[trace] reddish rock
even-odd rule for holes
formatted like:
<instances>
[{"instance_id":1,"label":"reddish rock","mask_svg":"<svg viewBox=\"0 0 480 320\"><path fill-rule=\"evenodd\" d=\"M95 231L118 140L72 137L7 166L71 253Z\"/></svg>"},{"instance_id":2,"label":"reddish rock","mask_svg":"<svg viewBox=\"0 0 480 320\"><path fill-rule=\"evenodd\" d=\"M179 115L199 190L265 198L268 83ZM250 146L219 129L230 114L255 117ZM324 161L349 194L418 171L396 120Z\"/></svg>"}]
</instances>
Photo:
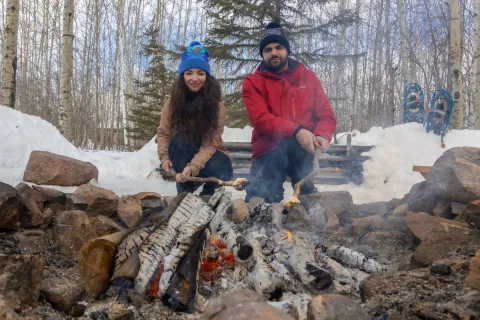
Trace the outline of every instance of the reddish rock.
<instances>
[{"instance_id":1,"label":"reddish rock","mask_svg":"<svg viewBox=\"0 0 480 320\"><path fill-rule=\"evenodd\" d=\"M474 201L467 205L460 215L460 219L461 219L468 222L473 224L478 229L480 229L480 199Z\"/></svg>"},{"instance_id":2,"label":"reddish rock","mask_svg":"<svg viewBox=\"0 0 480 320\"><path fill-rule=\"evenodd\" d=\"M21 226L25 228L30 228L39 226L43 223L44 217L37 204L33 198L29 195L25 194L19 194L20 200L24 207L21 217Z\"/></svg>"},{"instance_id":3,"label":"reddish rock","mask_svg":"<svg viewBox=\"0 0 480 320\"><path fill-rule=\"evenodd\" d=\"M136 194L132 197L134 197L139 200L156 199L154 198L160 199L163 197L159 194L154 192L141 192Z\"/></svg>"},{"instance_id":4,"label":"reddish rock","mask_svg":"<svg viewBox=\"0 0 480 320\"><path fill-rule=\"evenodd\" d=\"M249 214L249 210L244 200L242 199L237 199L233 201L232 206L232 221L236 223L240 223L244 221L248 216Z\"/></svg>"},{"instance_id":5,"label":"reddish rock","mask_svg":"<svg viewBox=\"0 0 480 320\"><path fill-rule=\"evenodd\" d=\"M421 212L417 213L410 212L407 214L406 221L407 225L411 232L420 240L425 240L429 233L437 226L442 224L453 225L461 227L466 227L465 223L450 220L438 217L434 217L426 213Z\"/></svg>"},{"instance_id":6,"label":"reddish rock","mask_svg":"<svg viewBox=\"0 0 480 320\"><path fill-rule=\"evenodd\" d=\"M33 185L32 188L36 191L40 192L43 196L45 200L43 201L50 205L54 203L58 203L65 204L66 197L64 193L63 192L53 188L44 187L40 186Z\"/></svg>"},{"instance_id":7,"label":"reddish rock","mask_svg":"<svg viewBox=\"0 0 480 320\"><path fill-rule=\"evenodd\" d=\"M469 287L473 288L477 290L480 290L480 249L478 249L474 257L471 261L470 266L469 272L465 282L465 285Z\"/></svg>"},{"instance_id":8,"label":"reddish rock","mask_svg":"<svg viewBox=\"0 0 480 320\"><path fill-rule=\"evenodd\" d=\"M90 223L92 226L95 232L98 237L106 235L112 233L114 233L123 229L119 224L110 218L107 217L102 215L97 215L99 216L91 217L89 219Z\"/></svg>"},{"instance_id":9,"label":"reddish rock","mask_svg":"<svg viewBox=\"0 0 480 320\"><path fill-rule=\"evenodd\" d=\"M362 320L369 320L373 318L356 302L343 295L337 294L326 294L313 297L308 305L308 309L307 320L335 320L339 319Z\"/></svg>"},{"instance_id":10,"label":"reddish rock","mask_svg":"<svg viewBox=\"0 0 480 320\"><path fill-rule=\"evenodd\" d=\"M43 279L41 283L41 291L45 298L52 306L55 309L62 312L67 313L71 310L73 305L81 299L83 294L83 289L78 281L71 280L63 277L48 277Z\"/></svg>"},{"instance_id":11,"label":"reddish rock","mask_svg":"<svg viewBox=\"0 0 480 320\"><path fill-rule=\"evenodd\" d=\"M46 197L40 192L36 190L35 190L27 184L22 182L18 184L15 188L20 194L25 194L30 196L33 198L37 205L42 212L44 208L43 204L46 200Z\"/></svg>"},{"instance_id":12,"label":"reddish rock","mask_svg":"<svg viewBox=\"0 0 480 320\"><path fill-rule=\"evenodd\" d=\"M21 216L24 207L21 202L20 198L16 189L9 185L4 183L0 182L0 229L16 229L20 228Z\"/></svg>"},{"instance_id":13,"label":"reddish rock","mask_svg":"<svg viewBox=\"0 0 480 320\"><path fill-rule=\"evenodd\" d=\"M24 173L23 181L26 181L41 185L77 186L86 183L92 179L98 179L98 170L92 163L82 161L72 158L43 151L32 151Z\"/></svg>"},{"instance_id":14,"label":"reddish rock","mask_svg":"<svg viewBox=\"0 0 480 320\"><path fill-rule=\"evenodd\" d=\"M84 184L76 189L74 193L75 194L83 198L88 203L88 207L86 212L89 216L104 215L110 217L116 212L118 204L118 197L112 191L89 184Z\"/></svg>"},{"instance_id":15,"label":"reddish rock","mask_svg":"<svg viewBox=\"0 0 480 320\"><path fill-rule=\"evenodd\" d=\"M59 245L61 253L67 258L76 260L82 246L89 241L97 237L85 212L81 211L66 211L58 214L55 221L54 230L55 242Z\"/></svg>"}]
</instances>

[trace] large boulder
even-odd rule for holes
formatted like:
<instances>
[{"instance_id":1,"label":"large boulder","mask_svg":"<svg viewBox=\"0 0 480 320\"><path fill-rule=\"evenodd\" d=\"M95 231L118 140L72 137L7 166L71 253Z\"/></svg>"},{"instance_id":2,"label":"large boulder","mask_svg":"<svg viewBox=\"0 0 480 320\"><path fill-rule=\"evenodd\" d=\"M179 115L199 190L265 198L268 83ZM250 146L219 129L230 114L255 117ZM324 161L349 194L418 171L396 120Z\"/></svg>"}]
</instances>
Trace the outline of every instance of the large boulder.
<instances>
[{"instance_id":1,"label":"large boulder","mask_svg":"<svg viewBox=\"0 0 480 320\"><path fill-rule=\"evenodd\" d=\"M57 215L54 228L55 241L60 248L62 255L70 259L77 259L79 253L82 246L89 241L96 238L96 234L92 226L86 213L82 211L75 210L73 211L65 211L58 214Z\"/></svg>"},{"instance_id":2,"label":"large boulder","mask_svg":"<svg viewBox=\"0 0 480 320\"><path fill-rule=\"evenodd\" d=\"M339 319L362 320L368 320L372 319L364 309L356 302L342 295L336 294L327 294L321 295L312 298L308 305L308 320L334 320Z\"/></svg>"},{"instance_id":3,"label":"large boulder","mask_svg":"<svg viewBox=\"0 0 480 320\"><path fill-rule=\"evenodd\" d=\"M473 201L480 198L480 172L480 148L464 147L458 147L446 151L435 163L429 172L428 177L428 181L436 187L440 192L442 196L452 201L468 204Z\"/></svg>"},{"instance_id":4,"label":"large boulder","mask_svg":"<svg viewBox=\"0 0 480 320\"><path fill-rule=\"evenodd\" d=\"M415 184L411 189L409 193L406 197L407 202L409 207L409 211L416 212L425 212L432 215L434 210L439 200L439 192L434 184L427 181L422 181L422 182Z\"/></svg>"},{"instance_id":5,"label":"large boulder","mask_svg":"<svg viewBox=\"0 0 480 320\"><path fill-rule=\"evenodd\" d=\"M425 240L430 232L436 227L440 225L448 225L460 227L466 227L465 223L458 221L454 221L438 217L435 217L423 212L415 213L411 212L406 215L406 223L409 229L414 235L417 238L421 241Z\"/></svg>"},{"instance_id":6,"label":"large boulder","mask_svg":"<svg viewBox=\"0 0 480 320\"><path fill-rule=\"evenodd\" d=\"M92 163L82 161L72 158L44 151L32 151L24 173L23 180L37 184L44 185L75 186L81 185L93 179L98 179L98 170Z\"/></svg>"},{"instance_id":7,"label":"large boulder","mask_svg":"<svg viewBox=\"0 0 480 320\"><path fill-rule=\"evenodd\" d=\"M288 315L284 314L273 306L269 305L261 295L253 291L243 290L234 290L219 297L211 302L207 307L200 319L205 320L293 320L293 318Z\"/></svg>"},{"instance_id":8,"label":"large boulder","mask_svg":"<svg viewBox=\"0 0 480 320\"><path fill-rule=\"evenodd\" d=\"M37 303L40 291L41 279L44 267L44 262L43 258L37 255L0 255L0 294L6 298L17 303L22 307L35 306Z\"/></svg>"},{"instance_id":9,"label":"large boulder","mask_svg":"<svg viewBox=\"0 0 480 320\"><path fill-rule=\"evenodd\" d=\"M79 196L84 199L88 204L86 212L89 216L104 215L108 217L112 216L116 212L119 198L112 191L89 184L84 184L75 190L74 194Z\"/></svg>"}]
</instances>

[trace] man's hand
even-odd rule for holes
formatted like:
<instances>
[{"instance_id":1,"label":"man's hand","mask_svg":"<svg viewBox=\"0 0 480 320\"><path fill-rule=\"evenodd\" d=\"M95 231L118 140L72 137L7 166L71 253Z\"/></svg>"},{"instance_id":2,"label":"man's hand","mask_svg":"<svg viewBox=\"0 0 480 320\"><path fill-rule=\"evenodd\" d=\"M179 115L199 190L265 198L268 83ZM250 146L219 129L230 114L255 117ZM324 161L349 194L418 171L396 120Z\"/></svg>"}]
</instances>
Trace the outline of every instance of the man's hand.
<instances>
[{"instance_id":1,"label":"man's hand","mask_svg":"<svg viewBox=\"0 0 480 320\"><path fill-rule=\"evenodd\" d=\"M168 159L162 163L162 167L165 172L170 172L170 171L173 166L172 162Z\"/></svg>"},{"instance_id":2,"label":"man's hand","mask_svg":"<svg viewBox=\"0 0 480 320\"><path fill-rule=\"evenodd\" d=\"M181 177L181 175L186 176L190 176L192 175L192 171L190 166L186 166L182 172L181 174L177 174L176 177L176 181L180 183L182 183L186 182Z\"/></svg>"},{"instance_id":3,"label":"man's hand","mask_svg":"<svg viewBox=\"0 0 480 320\"><path fill-rule=\"evenodd\" d=\"M315 153L315 149L320 147L320 146L316 139L315 135L311 132L305 129L301 129L296 135L296 139L301 146L303 148L308 151L312 153Z\"/></svg>"},{"instance_id":4,"label":"man's hand","mask_svg":"<svg viewBox=\"0 0 480 320\"><path fill-rule=\"evenodd\" d=\"M330 147L330 142L326 139L321 136L316 136L316 141L319 146L320 150L325 153L326 152L327 152Z\"/></svg>"}]
</instances>

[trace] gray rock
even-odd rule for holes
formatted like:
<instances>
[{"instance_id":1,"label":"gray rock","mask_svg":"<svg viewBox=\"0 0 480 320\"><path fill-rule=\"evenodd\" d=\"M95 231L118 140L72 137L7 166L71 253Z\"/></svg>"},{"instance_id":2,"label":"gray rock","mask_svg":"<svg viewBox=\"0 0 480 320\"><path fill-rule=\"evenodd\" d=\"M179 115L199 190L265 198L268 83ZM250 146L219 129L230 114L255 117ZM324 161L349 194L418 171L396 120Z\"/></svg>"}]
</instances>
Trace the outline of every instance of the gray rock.
<instances>
[{"instance_id":1,"label":"gray rock","mask_svg":"<svg viewBox=\"0 0 480 320\"><path fill-rule=\"evenodd\" d=\"M308 306L308 320L333 320L340 319L363 320L371 320L372 318L358 303L342 295L336 294L326 294L313 297Z\"/></svg>"}]
</instances>

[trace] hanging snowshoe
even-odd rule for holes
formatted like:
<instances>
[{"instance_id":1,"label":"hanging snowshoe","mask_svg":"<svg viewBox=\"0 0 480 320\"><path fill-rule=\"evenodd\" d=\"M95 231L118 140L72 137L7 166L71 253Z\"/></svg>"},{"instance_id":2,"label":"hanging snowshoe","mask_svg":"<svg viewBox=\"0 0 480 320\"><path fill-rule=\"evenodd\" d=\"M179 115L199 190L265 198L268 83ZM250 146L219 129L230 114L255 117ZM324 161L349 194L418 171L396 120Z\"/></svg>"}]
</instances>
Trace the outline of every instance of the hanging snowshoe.
<instances>
[{"instance_id":1,"label":"hanging snowshoe","mask_svg":"<svg viewBox=\"0 0 480 320\"><path fill-rule=\"evenodd\" d=\"M424 102L424 94L422 89L420 85L416 83L407 83L404 88L403 109L404 110L403 115L404 123L415 122L423 124L424 120L425 113Z\"/></svg>"},{"instance_id":2,"label":"hanging snowshoe","mask_svg":"<svg viewBox=\"0 0 480 320\"><path fill-rule=\"evenodd\" d=\"M448 128L453 107L453 100L450 94L447 90L443 89L438 89L433 93L431 101L430 106L427 111L426 131L427 133L431 131L438 135L444 136Z\"/></svg>"}]
</instances>

